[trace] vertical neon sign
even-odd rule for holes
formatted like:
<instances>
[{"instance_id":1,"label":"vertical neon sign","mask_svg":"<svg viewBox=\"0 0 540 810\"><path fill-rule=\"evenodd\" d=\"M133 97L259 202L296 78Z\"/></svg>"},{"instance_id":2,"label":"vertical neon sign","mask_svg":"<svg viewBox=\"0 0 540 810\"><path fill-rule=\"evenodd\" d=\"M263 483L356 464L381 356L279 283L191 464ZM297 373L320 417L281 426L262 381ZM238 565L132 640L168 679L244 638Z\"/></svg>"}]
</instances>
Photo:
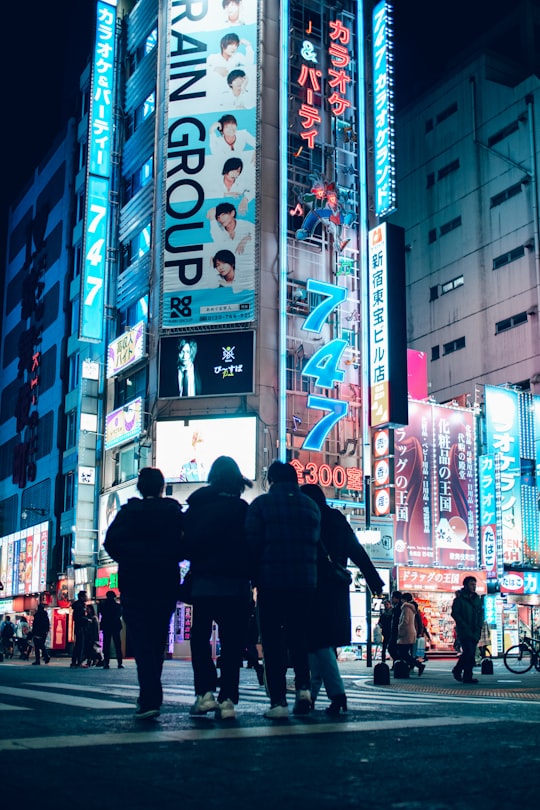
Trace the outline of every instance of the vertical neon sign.
<instances>
[{"instance_id":1,"label":"vertical neon sign","mask_svg":"<svg viewBox=\"0 0 540 810\"><path fill-rule=\"evenodd\" d=\"M103 338L107 241L113 124L115 56L116 0L99 0L97 7L96 37L92 67L91 100L89 118L88 153L88 169L84 226L84 257L81 278L81 312L79 330L79 340L100 342Z\"/></svg>"},{"instance_id":2,"label":"vertical neon sign","mask_svg":"<svg viewBox=\"0 0 540 810\"><path fill-rule=\"evenodd\" d=\"M396 204L394 125L393 104L392 7L386 0L382 0L374 8L372 17L373 39L373 85L374 107L374 150L375 172L375 211L378 217L384 216L395 210Z\"/></svg>"}]
</instances>

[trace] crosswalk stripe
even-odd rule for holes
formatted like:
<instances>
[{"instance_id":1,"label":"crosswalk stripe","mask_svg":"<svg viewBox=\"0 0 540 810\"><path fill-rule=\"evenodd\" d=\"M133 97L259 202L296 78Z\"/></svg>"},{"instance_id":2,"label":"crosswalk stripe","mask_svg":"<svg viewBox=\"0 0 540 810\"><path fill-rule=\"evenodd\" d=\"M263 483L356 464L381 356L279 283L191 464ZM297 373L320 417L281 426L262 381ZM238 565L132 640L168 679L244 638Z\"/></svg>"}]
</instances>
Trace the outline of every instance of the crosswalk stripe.
<instances>
[{"instance_id":1,"label":"crosswalk stripe","mask_svg":"<svg viewBox=\"0 0 540 810\"><path fill-rule=\"evenodd\" d=\"M121 709L132 708L131 704L122 703L115 701L99 699L100 700L89 697L79 697L72 695L53 693L47 693L33 689L24 689L6 686L2 686L2 696L6 697L10 696L36 700L53 703L85 708L100 709Z\"/></svg>"}]
</instances>

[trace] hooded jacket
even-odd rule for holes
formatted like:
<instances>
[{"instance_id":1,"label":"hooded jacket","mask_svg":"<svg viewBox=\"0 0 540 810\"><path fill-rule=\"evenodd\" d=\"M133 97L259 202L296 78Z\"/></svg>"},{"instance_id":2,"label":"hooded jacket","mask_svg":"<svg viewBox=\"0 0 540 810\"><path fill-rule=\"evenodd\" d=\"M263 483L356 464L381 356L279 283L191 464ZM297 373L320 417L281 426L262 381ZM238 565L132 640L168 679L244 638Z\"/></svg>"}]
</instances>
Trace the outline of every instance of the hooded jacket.
<instances>
[{"instance_id":1,"label":"hooded jacket","mask_svg":"<svg viewBox=\"0 0 540 810\"><path fill-rule=\"evenodd\" d=\"M180 505L177 501L171 498L131 498L121 509L107 531L104 546L108 554L119 564L118 579L118 587L123 596L140 598L144 589L152 588L156 596L161 595L167 600L175 598L179 583L179 562L185 558L182 538L184 519Z\"/></svg>"},{"instance_id":2,"label":"hooded jacket","mask_svg":"<svg viewBox=\"0 0 540 810\"><path fill-rule=\"evenodd\" d=\"M401 614L398 626L398 634L397 643L411 645L415 643L417 638L416 631L416 625L415 621L416 609L415 605L411 602L403 602L401 610Z\"/></svg>"}]
</instances>

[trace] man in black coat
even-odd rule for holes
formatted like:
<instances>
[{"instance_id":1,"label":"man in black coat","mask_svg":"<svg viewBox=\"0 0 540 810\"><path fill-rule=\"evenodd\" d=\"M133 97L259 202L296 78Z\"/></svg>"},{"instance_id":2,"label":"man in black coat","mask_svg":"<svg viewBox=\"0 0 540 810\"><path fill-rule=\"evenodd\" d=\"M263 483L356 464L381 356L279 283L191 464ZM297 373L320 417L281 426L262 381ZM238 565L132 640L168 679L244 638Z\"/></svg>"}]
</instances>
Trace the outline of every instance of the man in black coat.
<instances>
[{"instance_id":1,"label":"man in black coat","mask_svg":"<svg viewBox=\"0 0 540 810\"><path fill-rule=\"evenodd\" d=\"M388 651L394 662L399 658L397 642L398 636L398 628L401 615L402 599L402 593L396 590L391 594L392 610L392 618L390 640L388 646Z\"/></svg>"},{"instance_id":2,"label":"man in black coat","mask_svg":"<svg viewBox=\"0 0 540 810\"><path fill-rule=\"evenodd\" d=\"M87 666L83 664L85 648L85 642L86 630L88 622L86 614L86 607L87 595L86 591L80 591L77 599L72 604L72 609L75 640L72 655L71 667L76 667Z\"/></svg>"},{"instance_id":3,"label":"man in black coat","mask_svg":"<svg viewBox=\"0 0 540 810\"><path fill-rule=\"evenodd\" d=\"M134 648L140 691L135 718L143 720L159 716L163 696L161 675L170 619L175 608L179 581L179 562L185 558L182 537L184 519L180 505L175 499L162 497L165 484L163 475L159 469L147 467L140 470L137 487L143 498L131 498L121 509L107 531L104 547L108 554L119 563L118 580L124 619ZM150 607L142 598L143 586L147 583L150 568L156 587Z\"/></svg>"},{"instance_id":4,"label":"man in black coat","mask_svg":"<svg viewBox=\"0 0 540 810\"><path fill-rule=\"evenodd\" d=\"M40 653L42 653L45 664L49 663L50 659L45 646L46 639L50 628L50 621L44 605L40 602L33 620L32 631L32 636L35 653L35 658L34 665L40 665Z\"/></svg>"},{"instance_id":5,"label":"man in black coat","mask_svg":"<svg viewBox=\"0 0 540 810\"><path fill-rule=\"evenodd\" d=\"M100 603L99 609L101 620L100 624L103 635L103 641L104 669L109 669L110 663L110 654L111 638L114 643L118 668L123 668L121 642L120 633L122 628L121 615L121 607L116 600L116 595L114 591L110 590L106 592L106 600Z\"/></svg>"}]
</instances>

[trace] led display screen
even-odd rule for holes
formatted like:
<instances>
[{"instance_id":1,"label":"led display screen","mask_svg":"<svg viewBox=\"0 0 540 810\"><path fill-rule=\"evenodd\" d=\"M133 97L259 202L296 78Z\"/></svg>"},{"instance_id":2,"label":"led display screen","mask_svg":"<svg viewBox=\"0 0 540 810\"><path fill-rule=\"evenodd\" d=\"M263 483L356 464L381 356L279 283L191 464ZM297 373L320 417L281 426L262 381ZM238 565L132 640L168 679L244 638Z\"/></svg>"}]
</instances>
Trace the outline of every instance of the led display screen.
<instances>
[{"instance_id":1,"label":"led display screen","mask_svg":"<svg viewBox=\"0 0 540 810\"><path fill-rule=\"evenodd\" d=\"M169 398L229 395L251 393L253 389L253 379L254 333L250 331L238 331L234 332L216 332L205 334L185 335L163 338L161 342L159 380L159 398Z\"/></svg>"},{"instance_id":2,"label":"led display screen","mask_svg":"<svg viewBox=\"0 0 540 810\"><path fill-rule=\"evenodd\" d=\"M186 482L205 483L213 460L222 455L226 455L235 459L243 475L251 480L255 480L256 438L256 416L247 417L229 417L160 421L156 422L156 466L162 471L167 482Z\"/></svg>"}]
</instances>

